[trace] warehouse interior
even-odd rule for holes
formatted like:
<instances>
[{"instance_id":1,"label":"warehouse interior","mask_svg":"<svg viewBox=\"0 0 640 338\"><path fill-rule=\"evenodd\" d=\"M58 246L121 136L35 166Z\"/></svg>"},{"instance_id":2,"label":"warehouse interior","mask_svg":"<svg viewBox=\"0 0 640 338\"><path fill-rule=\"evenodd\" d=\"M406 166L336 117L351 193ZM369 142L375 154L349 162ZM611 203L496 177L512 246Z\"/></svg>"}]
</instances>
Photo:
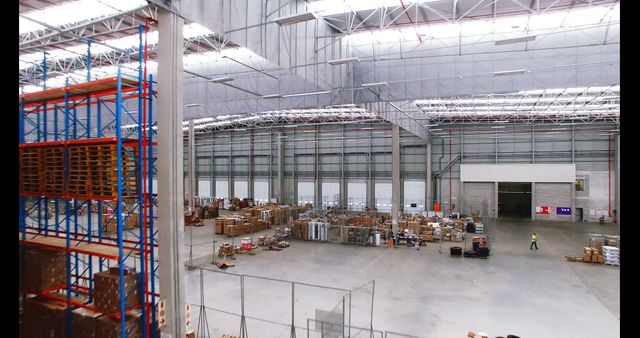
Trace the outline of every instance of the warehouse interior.
<instances>
[{"instance_id":1,"label":"warehouse interior","mask_svg":"<svg viewBox=\"0 0 640 338\"><path fill-rule=\"evenodd\" d=\"M620 337L620 2L612 0L19 0L19 337L303 337Z\"/></svg>"}]
</instances>

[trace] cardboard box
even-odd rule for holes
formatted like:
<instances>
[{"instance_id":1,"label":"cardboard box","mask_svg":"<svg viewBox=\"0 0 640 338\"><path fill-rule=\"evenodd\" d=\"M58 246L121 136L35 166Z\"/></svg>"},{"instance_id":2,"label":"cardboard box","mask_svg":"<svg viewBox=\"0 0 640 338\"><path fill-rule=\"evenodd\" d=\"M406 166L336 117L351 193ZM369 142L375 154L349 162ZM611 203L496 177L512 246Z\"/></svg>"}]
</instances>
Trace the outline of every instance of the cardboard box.
<instances>
[{"instance_id":1,"label":"cardboard box","mask_svg":"<svg viewBox=\"0 0 640 338\"><path fill-rule=\"evenodd\" d=\"M66 273L66 254L62 251L31 247L21 247L20 256L20 268L19 276L20 288L24 291L30 293L39 293L44 290L62 286L66 287L67 280Z\"/></svg>"},{"instance_id":2,"label":"cardboard box","mask_svg":"<svg viewBox=\"0 0 640 338\"><path fill-rule=\"evenodd\" d=\"M43 337L52 338L66 338L66 303L61 301L46 298L38 296L37 297L29 298L25 301L23 317L25 321L21 328L20 337L25 338L39 338Z\"/></svg>"},{"instance_id":3,"label":"cardboard box","mask_svg":"<svg viewBox=\"0 0 640 338\"><path fill-rule=\"evenodd\" d=\"M120 311L120 292L119 267L113 267L108 270L100 272L94 274L94 306L101 311L111 313ZM124 282L125 298L125 307L131 307L140 304L139 281L139 273L135 273L125 270Z\"/></svg>"},{"instance_id":4,"label":"cardboard box","mask_svg":"<svg viewBox=\"0 0 640 338\"><path fill-rule=\"evenodd\" d=\"M592 256L589 254L585 254L587 253L583 254L582 259L583 262L589 262L593 261L591 259Z\"/></svg>"},{"instance_id":5,"label":"cardboard box","mask_svg":"<svg viewBox=\"0 0 640 338\"><path fill-rule=\"evenodd\" d=\"M105 316L101 316L96 321L96 337L105 338L120 338L122 330L121 321L117 319ZM129 338L141 338L141 329L140 316L136 315L128 315L125 321L125 329L126 333L125 336Z\"/></svg>"},{"instance_id":6,"label":"cardboard box","mask_svg":"<svg viewBox=\"0 0 640 338\"><path fill-rule=\"evenodd\" d=\"M89 309L83 308L78 308L72 311L72 338L96 338L96 319L102 315Z\"/></svg>"}]
</instances>

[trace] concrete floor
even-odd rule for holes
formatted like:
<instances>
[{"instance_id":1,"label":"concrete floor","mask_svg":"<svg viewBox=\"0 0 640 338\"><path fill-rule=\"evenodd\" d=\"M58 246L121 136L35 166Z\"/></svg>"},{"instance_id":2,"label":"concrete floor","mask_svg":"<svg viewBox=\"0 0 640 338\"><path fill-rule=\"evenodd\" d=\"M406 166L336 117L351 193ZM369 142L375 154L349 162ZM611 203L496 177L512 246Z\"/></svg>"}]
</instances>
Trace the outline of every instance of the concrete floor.
<instances>
[{"instance_id":1,"label":"concrete floor","mask_svg":"<svg viewBox=\"0 0 640 338\"><path fill-rule=\"evenodd\" d=\"M543 222L504 219L493 230L492 255L488 260L449 256L449 247L460 243L445 241L440 255L438 243L430 243L419 251L404 247L393 249L300 241L292 241L291 247L279 252L258 251L254 256L238 255L235 267L227 269L229 273L261 276L349 289L365 286L352 293L352 326L368 327L371 303L371 280L375 278L375 292L373 321L374 329L394 331L424 337L463 337L469 331L486 332L492 337L513 334L524 337L620 337L620 268L606 265L566 262L565 254L580 254L587 241L587 233L617 234L617 226L591 223ZM289 284L252 278L245 278L245 309L249 337L289 337L291 317L291 288ZM224 334L239 334L240 318L232 313L240 313L240 277L204 270L205 306L217 309L206 311L212 338ZM297 337L306 336L306 318L315 318L315 309L341 310L343 293L296 285L295 320ZM194 263L212 270L219 270L210 264L212 227L208 225L186 230L184 242L189 243L192 229L194 245L193 251ZM194 304L200 304L199 270L188 270L186 284L187 300ZM539 251L529 250L529 233L537 232ZM367 333L352 328L351 337L369 337ZM194 330L198 322L198 309L194 306L192 313ZM231 239L217 236L220 243ZM189 253L189 246L185 246L185 258ZM310 337L320 337L316 331Z\"/></svg>"}]
</instances>

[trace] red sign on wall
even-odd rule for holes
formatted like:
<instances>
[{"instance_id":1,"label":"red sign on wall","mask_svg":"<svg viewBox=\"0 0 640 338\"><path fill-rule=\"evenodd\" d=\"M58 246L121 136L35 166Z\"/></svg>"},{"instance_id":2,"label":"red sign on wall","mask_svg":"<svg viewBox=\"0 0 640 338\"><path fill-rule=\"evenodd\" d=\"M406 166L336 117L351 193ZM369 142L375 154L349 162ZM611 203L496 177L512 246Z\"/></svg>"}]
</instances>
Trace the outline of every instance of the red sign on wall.
<instances>
[{"instance_id":1,"label":"red sign on wall","mask_svg":"<svg viewBox=\"0 0 640 338\"><path fill-rule=\"evenodd\" d=\"M549 207L547 206L537 206L536 209L536 214L550 214Z\"/></svg>"}]
</instances>

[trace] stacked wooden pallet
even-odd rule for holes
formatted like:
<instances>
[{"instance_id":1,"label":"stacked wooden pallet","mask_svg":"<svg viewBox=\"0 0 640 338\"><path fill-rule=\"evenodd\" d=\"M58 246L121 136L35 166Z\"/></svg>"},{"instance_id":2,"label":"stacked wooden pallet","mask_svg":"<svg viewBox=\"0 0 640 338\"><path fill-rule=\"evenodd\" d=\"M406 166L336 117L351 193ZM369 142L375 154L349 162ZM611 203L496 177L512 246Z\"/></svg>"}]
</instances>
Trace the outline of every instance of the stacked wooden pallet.
<instances>
[{"instance_id":1,"label":"stacked wooden pallet","mask_svg":"<svg viewBox=\"0 0 640 338\"><path fill-rule=\"evenodd\" d=\"M61 195L65 193L65 157L64 148L61 146L56 146L54 147L47 147L39 149L42 154L42 159L44 163L43 176L45 180L43 190L44 194Z\"/></svg>"},{"instance_id":2,"label":"stacked wooden pallet","mask_svg":"<svg viewBox=\"0 0 640 338\"><path fill-rule=\"evenodd\" d=\"M110 144L87 144L55 145L24 147L20 148L19 156L20 160L20 192L24 194L39 195L59 195L86 196L112 198L117 196L118 166L117 146L114 142ZM123 197L132 197L137 195L138 180L139 176L136 163L138 151L137 147L122 147L122 169Z\"/></svg>"},{"instance_id":3,"label":"stacked wooden pallet","mask_svg":"<svg viewBox=\"0 0 640 338\"><path fill-rule=\"evenodd\" d=\"M32 194L38 194L42 192L43 186L45 180L44 173L45 166L42 160L42 152L39 152L40 148L30 148L19 148L19 155L20 164L19 173L19 188L21 193Z\"/></svg>"}]
</instances>

